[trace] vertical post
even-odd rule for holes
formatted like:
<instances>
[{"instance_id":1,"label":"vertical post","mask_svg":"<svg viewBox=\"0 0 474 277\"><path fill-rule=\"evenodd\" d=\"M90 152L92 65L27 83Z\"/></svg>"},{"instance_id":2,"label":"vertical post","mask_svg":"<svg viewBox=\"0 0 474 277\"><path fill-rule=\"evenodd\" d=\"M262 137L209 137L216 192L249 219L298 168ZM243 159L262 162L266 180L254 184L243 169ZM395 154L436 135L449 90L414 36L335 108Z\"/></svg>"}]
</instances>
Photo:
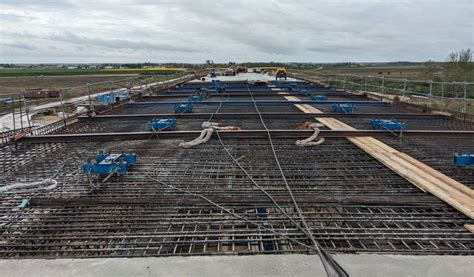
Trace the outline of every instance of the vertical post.
<instances>
[{"instance_id":1,"label":"vertical post","mask_svg":"<svg viewBox=\"0 0 474 277\"><path fill-rule=\"evenodd\" d=\"M464 81L464 100L463 109L464 111L462 112L467 113L467 83L468 82Z\"/></svg>"},{"instance_id":2,"label":"vertical post","mask_svg":"<svg viewBox=\"0 0 474 277\"><path fill-rule=\"evenodd\" d=\"M23 125L23 116L21 96L21 90L20 93L18 96L19 103L20 119L21 130L23 130L24 126Z\"/></svg>"},{"instance_id":3,"label":"vertical post","mask_svg":"<svg viewBox=\"0 0 474 277\"><path fill-rule=\"evenodd\" d=\"M64 119L63 117L64 127L68 126L67 125L66 118L67 117L65 112L64 103L63 94L63 90L61 89L60 88L59 92L61 107L63 113Z\"/></svg>"},{"instance_id":4,"label":"vertical post","mask_svg":"<svg viewBox=\"0 0 474 277\"><path fill-rule=\"evenodd\" d=\"M112 94L110 95L113 96L114 100L113 98L112 103L109 103L108 105L110 108L110 110L111 112L114 108L115 102L115 95L113 93L113 81L110 81L109 84L110 91L108 91Z\"/></svg>"},{"instance_id":5,"label":"vertical post","mask_svg":"<svg viewBox=\"0 0 474 277\"><path fill-rule=\"evenodd\" d=\"M28 127L31 128L31 124L29 116L28 109L26 101L26 97L25 96L26 91L24 88L22 91L22 98L24 106L26 117L27 117Z\"/></svg>"},{"instance_id":6,"label":"vertical post","mask_svg":"<svg viewBox=\"0 0 474 277\"><path fill-rule=\"evenodd\" d=\"M89 105L90 110L92 106L91 92L90 89L90 83L88 83L86 84L87 88L88 97Z\"/></svg>"},{"instance_id":7,"label":"vertical post","mask_svg":"<svg viewBox=\"0 0 474 277\"><path fill-rule=\"evenodd\" d=\"M382 80L381 91L382 95L384 95L384 92L385 80L384 76L382 76Z\"/></svg>"},{"instance_id":8,"label":"vertical post","mask_svg":"<svg viewBox=\"0 0 474 277\"><path fill-rule=\"evenodd\" d=\"M346 88L346 81L347 83L346 78L347 80L345 73L344 76L344 80L343 84L344 82L343 87L344 91Z\"/></svg>"},{"instance_id":9,"label":"vertical post","mask_svg":"<svg viewBox=\"0 0 474 277\"><path fill-rule=\"evenodd\" d=\"M92 101L91 88L91 84L89 83L87 83L88 100L89 102L89 116L90 116L94 117L95 115L95 111L94 106Z\"/></svg>"},{"instance_id":10,"label":"vertical post","mask_svg":"<svg viewBox=\"0 0 474 277\"><path fill-rule=\"evenodd\" d=\"M404 98L406 95L407 81L407 79L404 79L403 95Z\"/></svg>"},{"instance_id":11,"label":"vertical post","mask_svg":"<svg viewBox=\"0 0 474 277\"><path fill-rule=\"evenodd\" d=\"M444 107L444 111L447 111L447 103L444 98L444 84L446 83L442 82L441 83L441 98L442 102L446 103L445 104Z\"/></svg>"},{"instance_id":12,"label":"vertical post","mask_svg":"<svg viewBox=\"0 0 474 277\"><path fill-rule=\"evenodd\" d=\"M149 88L149 93L152 94L152 89L150 85L149 86L149 82L148 78L146 79L145 79L147 87Z\"/></svg>"},{"instance_id":13,"label":"vertical post","mask_svg":"<svg viewBox=\"0 0 474 277\"><path fill-rule=\"evenodd\" d=\"M12 114L13 126L13 130L17 129L16 128L15 115L15 109L14 94L11 95L12 103Z\"/></svg>"},{"instance_id":14,"label":"vertical post","mask_svg":"<svg viewBox=\"0 0 474 277\"><path fill-rule=\"evenodd\" d=\"M367 79L365 76L364 81L364 91L367 92Z\"/></svg>"},{"instance_id":15,"label":"vertical post","mask_svg":"<svg viewBox=\"0 0 474 277\"><path fill-rule=\"evenodd\" d=\"M431 111L432 101L432 95L433 81L431 80L428 81L429 85L429 101L428 106Z\"/></svg>"}]
</instances>

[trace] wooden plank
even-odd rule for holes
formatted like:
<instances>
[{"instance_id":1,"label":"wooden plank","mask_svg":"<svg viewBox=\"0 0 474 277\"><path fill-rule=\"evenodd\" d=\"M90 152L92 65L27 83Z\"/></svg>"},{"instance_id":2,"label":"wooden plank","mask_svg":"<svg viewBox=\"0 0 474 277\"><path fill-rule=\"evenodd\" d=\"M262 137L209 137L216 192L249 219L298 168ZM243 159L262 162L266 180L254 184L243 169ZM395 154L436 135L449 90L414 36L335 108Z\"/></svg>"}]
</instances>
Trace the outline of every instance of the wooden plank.
<instances>
[{"instance_id":1,"label":"wooden plank","mask_svg":"<svg viewBox=\"0 0 474 277\"><path fill-rule=\"evenodd\" d=\"M348 140L389 168L425 192L429 192L458 210L472 219L474 219L474 190L419 161L408 155L399 151L372 137L348 137ZM333 130L356 130L353 127L334 118L320 118L316 117L315 119L329 128ZM296 104L295 106L305 113L323 113L319 109L307 104ZM299 101L300 99L294 96L285 96L285 99L293 101Z\"/></svg>"},{"instance_id":2,"label":"wooden plank","mask_svg":"<svg viewBox=\"0 0 474 277\"><path fill-rule=\"evenodd\" d=\"M474 233L474 224L465 224L464 227L469 231L472 233Z\"/></svg>"}]
</instances>

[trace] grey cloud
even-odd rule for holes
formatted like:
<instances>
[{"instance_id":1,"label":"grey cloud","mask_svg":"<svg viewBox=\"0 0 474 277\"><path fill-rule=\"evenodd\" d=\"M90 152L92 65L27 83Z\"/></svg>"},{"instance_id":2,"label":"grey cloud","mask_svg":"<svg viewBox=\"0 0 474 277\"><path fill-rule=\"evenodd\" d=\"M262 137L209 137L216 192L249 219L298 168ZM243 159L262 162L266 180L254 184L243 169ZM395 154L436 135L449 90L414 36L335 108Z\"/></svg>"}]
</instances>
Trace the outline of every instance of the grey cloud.
<instances>
[{"instance_id":1,"label":"grey cloud","mask_svg":"<svg viewBox=\"0 0 474 277\"><path fill-rule=\"evenodd\" d=\"M175 45L167 44L151 43L143 41L136 41L120 39L106 39L93 37L81 36L76 35L69 32L62 34L57 34L49 35L48 39L60 42L65 42L77 44L117 49L145 50L156 51L188 52L197 52L197 50L192 47L186 47Z\"/></svg>"},{"instance_id":2,"label":"grey cloud","mask_svg":"<svg viewBox=\"0 0 474 277\"><path fill-rule=\"evenodd\" d=\"M35 19L35 17L29 16L25 16L12 13L7 13L1 12L0 15L0 22L21 22L29 20Z\"/></svg>"},{"instance_id":3,"label":"grey cloud","mask_svg":"<svg viewBox=\"0 0 474 277\"><path fill-rule=\"evenodd\" d=\"M37 48L31 45L21 42L10 42L12 43L5 42L1 42L0 45L1 46L26 50L33 50L37 49Z\"/></svg>"},{"instance_id":4,"label":"grey cloud","mask_svg":"<svg viewBox=\"0 0 474 277\"><path fill-rule=\"evenodd\" d=\"M202 62L207 59L224 62L229 60L244 61L259 60L317 62L346 61L373 61L412 60L421 61L429 59L444 60L449 52L463 48L474 47L473 20L474 6L470 0L446 1L412 0L388 0L384 1L364 0L340 1L314 0L262 0L258 1L240 0L225 0L212 2L201 0L99 0L95 1L51 0L38 1L0 0L3 14L13 15L12 20L2 20L0 26L2 41L13 45L0 44L0 58L5 61L6 57L12 61L44 62L50 59L81 62L136 62L141 61L172 62ZM36 50L27 49L37 45Z\"/></svg>"}]
</instances>

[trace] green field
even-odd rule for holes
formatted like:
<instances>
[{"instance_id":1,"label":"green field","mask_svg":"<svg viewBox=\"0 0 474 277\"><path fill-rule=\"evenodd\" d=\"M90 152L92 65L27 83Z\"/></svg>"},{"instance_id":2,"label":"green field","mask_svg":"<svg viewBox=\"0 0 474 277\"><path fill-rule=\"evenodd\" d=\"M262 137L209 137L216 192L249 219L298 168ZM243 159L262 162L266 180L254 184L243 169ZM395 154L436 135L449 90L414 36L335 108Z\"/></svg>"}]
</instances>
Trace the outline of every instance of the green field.
<instances>
[{"instance_id":1,"label":"green field","mask_svg":"<svg viewBox=\"0 0 474 277\"><path fill-rule=\"evenodd\" d=\"M117 74L122 75L166 75L173 74L184 71L180 69L160 69L156 70L144 69L77 69L55 68L0 68L0 77L9 77L32 76L61 76L84 75L113 75Z\"/></svg>"}]
</instances>

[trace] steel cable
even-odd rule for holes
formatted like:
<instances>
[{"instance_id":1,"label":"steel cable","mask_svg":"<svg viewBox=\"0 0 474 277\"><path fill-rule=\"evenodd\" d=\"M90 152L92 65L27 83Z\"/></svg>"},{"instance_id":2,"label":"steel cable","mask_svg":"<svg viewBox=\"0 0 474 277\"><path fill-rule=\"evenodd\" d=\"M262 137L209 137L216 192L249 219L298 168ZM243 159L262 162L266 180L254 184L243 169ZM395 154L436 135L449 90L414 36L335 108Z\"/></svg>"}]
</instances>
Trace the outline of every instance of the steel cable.
<instances>
[{"instance_id":1,"label":"steel cable","mask_svg":"<svg viewBox=\"0 0 474 277\"><path fill-rule=\"evenodd\" d=\"M267 133L270 145L277 165L281 173L282 179L286 187L294 205L297 212L305 229L307 230L307 234L318 252L320 258L328 276L349 276L347 272L321 247L312 234L310 229L294 196L289 185L278 158L276 153L269 129L267 127L259 110L256 101L247 83L247 88L259 117L262 124Z\"/></svg>"}]
</instances>

